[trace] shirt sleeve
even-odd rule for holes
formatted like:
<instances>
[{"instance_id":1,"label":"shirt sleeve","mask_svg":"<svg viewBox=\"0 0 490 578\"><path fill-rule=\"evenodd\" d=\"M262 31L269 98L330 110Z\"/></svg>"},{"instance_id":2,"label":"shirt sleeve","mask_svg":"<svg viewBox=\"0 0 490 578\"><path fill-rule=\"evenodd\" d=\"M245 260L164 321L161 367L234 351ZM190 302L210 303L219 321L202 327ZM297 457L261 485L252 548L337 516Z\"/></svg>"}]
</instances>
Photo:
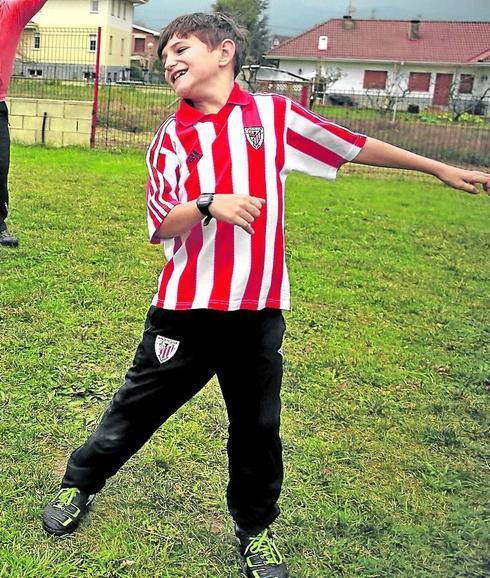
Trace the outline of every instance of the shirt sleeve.
<instances>
[{"instance_id":1,"label":"shirt sleeve","mask_svg":"<svg viewBox=\"0 0 490 578\"><path fill-rule=\"evenodd\" d=\"M21 26L24 27L31 19L43 6L48 0L14 0L13 8L16 8Z\"/></svg>"},{"instance_id":2,"label":"shirt sleeve","mask_svg":"<svg viewBox=\"0 0 490 578\"><path fill-rule=\"evenodd\" d=\"M158 229L174 206L180 204L177 194L180 167L178 158L167 130L171 120L169 120L160 127L153 140L148 150L147 157L148 179L146 189L147 219L150 241L156 244L160 242L160 238L156 234Z\"/></svg>"},{"instance_id":3,"label":"shirt sleeve","mask_svg":"<svg viewBox=\"0 0 490 578\"><path fill-rule=\"evenodd\" d=\"M286 113L286 151L285 166L288 171L294 170L314 176L318 176L327 179L334 179L339 168L345 163L354 159L365 144L366 137L335 124L305 108L293 101L289 101L289 106Z\"/></svg>"}]
</instances>

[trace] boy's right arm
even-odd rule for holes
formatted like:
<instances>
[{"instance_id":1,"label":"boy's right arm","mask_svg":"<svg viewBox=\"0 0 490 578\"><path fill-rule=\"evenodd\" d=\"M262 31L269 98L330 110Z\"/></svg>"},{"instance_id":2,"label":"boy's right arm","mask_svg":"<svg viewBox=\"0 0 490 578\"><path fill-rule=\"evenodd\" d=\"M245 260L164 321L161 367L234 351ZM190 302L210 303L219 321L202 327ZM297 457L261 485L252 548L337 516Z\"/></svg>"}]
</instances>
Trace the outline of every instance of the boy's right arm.
<instances>
[{"instance_id":1,"label":"boy's right arm","mask_svg":"<svg viewBox=\"0 0 490 578\"><path fill-rule=\"evenodd\" d=\"M254 234L252 224L260 215L262 205L265 203L265 199L246 195L230 194L215 194L213 201L209 208L211 215L218 220L240 227L249 234ZM175 237L184 234L201 221L204 217L194 200L174 206L169 212L157 231L157 236L162 239Z\"/></svg>"}]
</instances>

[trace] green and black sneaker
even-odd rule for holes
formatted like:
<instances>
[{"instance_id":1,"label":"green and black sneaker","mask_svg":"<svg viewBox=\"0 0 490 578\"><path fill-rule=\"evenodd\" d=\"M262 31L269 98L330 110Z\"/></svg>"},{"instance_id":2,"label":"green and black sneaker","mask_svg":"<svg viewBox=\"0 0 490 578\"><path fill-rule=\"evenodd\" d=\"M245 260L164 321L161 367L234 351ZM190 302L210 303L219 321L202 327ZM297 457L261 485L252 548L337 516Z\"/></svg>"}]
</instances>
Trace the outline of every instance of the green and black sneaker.
<instances>
[{"instance_id":1,"label":"green and black sneaker","mask_svg":"<svg viewBox=\"0 0 490 578\"><path fill-rule=\"evenodd\" d=\"M43 527L45 531L52 535L60 537L72 533L78 526L87 513L92 502L95 496L82 491L75 487L61 488L55 498L46 506L43 516Z\"/></svg>"},{"instance_id":2,"label":"green and black sneaker","mask_svg":"<svg viewBox=\"0 0 490 578\"><path fill-rule=\"evenodd\" d=\"M273 535L270 529L266 528L261 532L254 536L249 536L236 527L236 535L240 544L240 551L246 563L246 574L247 578L288 578L289 574L285 563L274 542Z\"/></svg>"}]
</instances>

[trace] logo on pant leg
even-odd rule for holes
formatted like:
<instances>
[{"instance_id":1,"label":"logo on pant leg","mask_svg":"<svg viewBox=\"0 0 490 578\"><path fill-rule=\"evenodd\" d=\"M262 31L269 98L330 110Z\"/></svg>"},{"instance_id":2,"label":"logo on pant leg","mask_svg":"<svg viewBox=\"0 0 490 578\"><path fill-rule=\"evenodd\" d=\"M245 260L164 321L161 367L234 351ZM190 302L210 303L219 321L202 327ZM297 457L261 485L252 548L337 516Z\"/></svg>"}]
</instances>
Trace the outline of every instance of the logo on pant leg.
<instances>
[{"instance_id":1,"label":"logo on pant leg","mask_svg":"<svg viewBox=\"0 0 490 578\"><path fill-rule=\"evenodd\" d=\"M179 346L180 342L163 336L157 335L155 342L155 352L160 364L162 364L170 360L175 354Z\"/></svg>"}]
</instances>

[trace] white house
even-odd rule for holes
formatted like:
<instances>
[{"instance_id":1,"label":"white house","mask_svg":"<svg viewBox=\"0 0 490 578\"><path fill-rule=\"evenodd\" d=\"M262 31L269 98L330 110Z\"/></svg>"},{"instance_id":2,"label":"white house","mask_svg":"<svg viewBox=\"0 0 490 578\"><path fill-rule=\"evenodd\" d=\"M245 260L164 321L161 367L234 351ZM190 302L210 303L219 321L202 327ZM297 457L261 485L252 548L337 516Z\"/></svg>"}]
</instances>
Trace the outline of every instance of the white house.
<instances>
[{"instance_id":1,"label":"white house","mask_svg":"<svg viewBox=\"0 0 490 578\"><path fill-rule=\"evenodd\" d=\"M338 71L340 76L328 89L330 93L395 93L419 97L428 105L435 107L444 107L455 94L462 99L474 99L490 93L490 22L451 22L380 20L354 20L350 15L339 19L329 20L269 50L265 56L269 63L285 71L311 79L319 80L333 71ZM278 71L265 70L256 77L264 81L288 80L290 75Z\"/></svg>"}]
</instances>

